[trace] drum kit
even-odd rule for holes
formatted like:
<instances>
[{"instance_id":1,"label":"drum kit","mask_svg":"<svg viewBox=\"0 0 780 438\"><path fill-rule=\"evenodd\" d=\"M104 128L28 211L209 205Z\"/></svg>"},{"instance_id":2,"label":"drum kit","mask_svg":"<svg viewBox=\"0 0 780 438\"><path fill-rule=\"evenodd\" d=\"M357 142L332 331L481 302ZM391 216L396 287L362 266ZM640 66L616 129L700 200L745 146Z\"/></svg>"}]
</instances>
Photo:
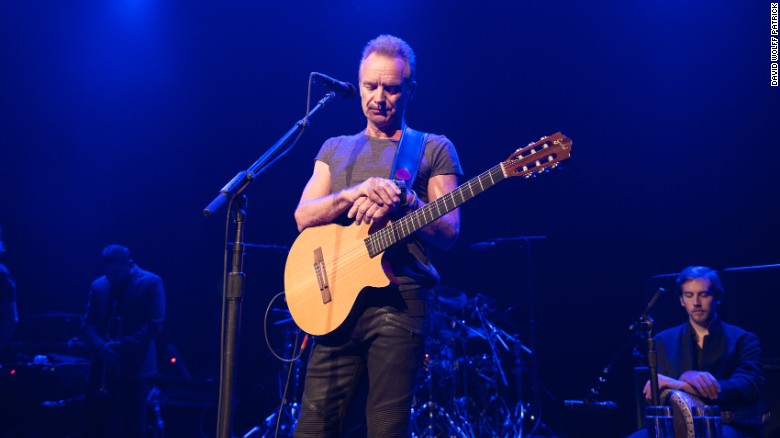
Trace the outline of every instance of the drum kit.
<instances>
[{"instance_id":1,"label":"drum kit","mask_svg":"<svg viewBox=\"0 0 780 438\"><path fill-rule=\"evenodd\" d=\"M480 436L505 437L522 437L530 406L521 399L525 363L524 356L532 353L515 335L509 334L491 321L494 311L492 298L481 294L469 299L464 292L448 287L441 286L434 289L431 299L429 335L426 342L426 351L412 405L412 435L416 438L445 437L467 438Z\"/></svg>"}]
</instances>

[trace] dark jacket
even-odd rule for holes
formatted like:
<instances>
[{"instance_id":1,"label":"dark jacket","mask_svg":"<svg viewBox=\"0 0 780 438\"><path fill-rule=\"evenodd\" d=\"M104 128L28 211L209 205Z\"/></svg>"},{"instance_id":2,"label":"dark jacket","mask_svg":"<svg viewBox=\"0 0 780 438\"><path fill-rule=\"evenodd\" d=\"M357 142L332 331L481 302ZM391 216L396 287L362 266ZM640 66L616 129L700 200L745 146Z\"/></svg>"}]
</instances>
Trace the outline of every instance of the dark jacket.
<instances>
[{"instance_id":1,"label":"dark jacket","mask_svg":"<svg viewBox=\"0 0 780 438\"><path fill-rule=\"evenodd\" d=\"M84 322L85 333L89 346L96 351L107 341L120 342L116 349L119 353L122 373L126 377L153 377L157 371L157 364L154 340L162 328L165 311L165 295L161 278L155 274L141 269L134 265L126 282L122 285L113 289L105 276L100 277L92 283L89 295L87 311ZM108 328L113 312L114 305L116 305L116 315L121 319L120 330L109 339Z\"/></svg>"}]
</instances>

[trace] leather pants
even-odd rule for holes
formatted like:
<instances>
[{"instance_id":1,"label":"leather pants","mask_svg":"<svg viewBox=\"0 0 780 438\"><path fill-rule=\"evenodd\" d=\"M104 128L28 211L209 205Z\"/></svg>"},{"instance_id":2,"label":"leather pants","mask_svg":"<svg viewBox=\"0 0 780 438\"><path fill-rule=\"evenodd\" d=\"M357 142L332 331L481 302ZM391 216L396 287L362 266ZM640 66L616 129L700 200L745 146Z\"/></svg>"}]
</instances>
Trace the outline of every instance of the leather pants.
<instances>
[{"instance_id":1,"label":"leather pants","mask_svg":"<svg viewBox=\"0 0 780 438\"><path fill-rule=\"evenodd\" d=\"M300 414L294 437L340 437L349 406L361 381L367 379L369 388L365 406L367 437L408 437L411 406L418 368L423 359L426 328L427 300L418 293L414 299L402 298L398 290L390 292L386 289L363 290L361 296L368 295L367 299L355 305L363 309L352 320L348 319L336 332L317 338L310 354Z\"/></svg>"}]
</instances>

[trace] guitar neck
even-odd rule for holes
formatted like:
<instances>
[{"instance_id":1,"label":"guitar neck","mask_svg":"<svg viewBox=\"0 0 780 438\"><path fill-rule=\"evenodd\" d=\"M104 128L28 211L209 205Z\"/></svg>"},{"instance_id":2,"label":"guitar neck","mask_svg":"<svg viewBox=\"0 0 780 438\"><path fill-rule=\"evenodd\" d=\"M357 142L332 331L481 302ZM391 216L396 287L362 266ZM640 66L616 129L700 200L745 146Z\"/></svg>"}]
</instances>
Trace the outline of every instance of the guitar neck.
<instances>
[{"instance_id":1,"label":"guitar neck","mask_svg":"<svg viewBox=\"0 0 780 438\"><path fill-rule=\"evenodd\" d=\"M501 163L471 179L457 188L423 207L410 213L386 227L367 237L364 241L371 257L375 257L421 228L450 212L467 201L473 198L506 178Z\"/></svg>"}]
</instances>

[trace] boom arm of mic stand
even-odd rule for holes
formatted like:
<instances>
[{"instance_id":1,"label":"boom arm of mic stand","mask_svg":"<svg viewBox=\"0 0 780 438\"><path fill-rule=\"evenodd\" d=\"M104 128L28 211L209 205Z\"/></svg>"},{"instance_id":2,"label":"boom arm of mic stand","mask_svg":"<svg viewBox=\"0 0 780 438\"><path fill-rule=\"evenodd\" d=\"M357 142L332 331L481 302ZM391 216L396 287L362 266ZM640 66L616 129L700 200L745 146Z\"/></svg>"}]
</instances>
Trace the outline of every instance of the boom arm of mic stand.
<instances>
[{"instance_id":1,"label":"boom arm of mic stand","mask_svg":"<svg viewBox=\"0 0 780 438\"><path fill-rule=\"evenodd\" d=\"M256 161L247 170L241 171L235 176L221 189L219 194L203 209L203 214L207 217L211 216L217 210L228 200L241 193L251 181L260 174L277 159L284 155L290 148L281 150L284 145L287 144L294 134L301 132L307 127L309 118L326 105L328 101L335 97L335 93L330 92L318 102L304 118L300 120Z\"/></svg>"}]
</instances>

